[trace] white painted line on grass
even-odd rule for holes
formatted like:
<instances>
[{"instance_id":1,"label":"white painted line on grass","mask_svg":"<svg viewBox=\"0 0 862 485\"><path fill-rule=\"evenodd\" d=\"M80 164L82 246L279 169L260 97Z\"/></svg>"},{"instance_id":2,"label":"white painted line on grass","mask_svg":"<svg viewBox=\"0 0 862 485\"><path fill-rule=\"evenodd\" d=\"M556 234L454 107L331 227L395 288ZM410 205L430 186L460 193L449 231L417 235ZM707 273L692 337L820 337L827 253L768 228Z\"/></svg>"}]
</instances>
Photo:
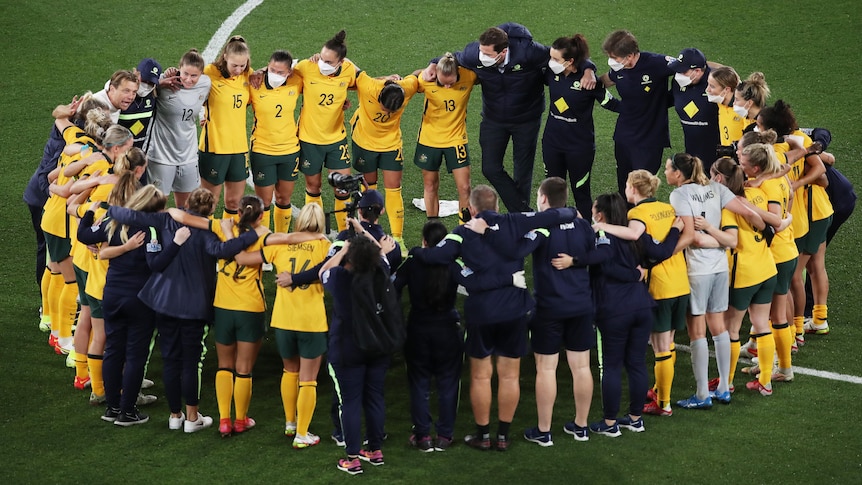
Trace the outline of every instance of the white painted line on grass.
<instances>
[{"instance_id":1,"label":"white painted line on grass","mask_svg":"<svg viewBox=\"0 0 862 485\"><path fill-rule=\"evenodd\" d=\"M206 63L212 63L216 56L231 34L234 30L248 14L258 6L265 0L248 0L234 11L221 25L210 40L202 55Z\"/></svg>"},{"instance_id":2,"label":"white painted line on grass","mask_svg":"<svg viewBox=\"0 0 862 485\"><path fill-rule=\"evenodd\" d=\"M796 366L792 367L794 374L804 375L808 375L821 378L857 384L862 384L862 377L819 370ZM686 345L676 344L675 349L690 353L690 347ZM749 364L752 363L749 359L739 358L740 362ZM714 358L714 351L710 350L710 356Z\"/></svg>"}]
</instances>

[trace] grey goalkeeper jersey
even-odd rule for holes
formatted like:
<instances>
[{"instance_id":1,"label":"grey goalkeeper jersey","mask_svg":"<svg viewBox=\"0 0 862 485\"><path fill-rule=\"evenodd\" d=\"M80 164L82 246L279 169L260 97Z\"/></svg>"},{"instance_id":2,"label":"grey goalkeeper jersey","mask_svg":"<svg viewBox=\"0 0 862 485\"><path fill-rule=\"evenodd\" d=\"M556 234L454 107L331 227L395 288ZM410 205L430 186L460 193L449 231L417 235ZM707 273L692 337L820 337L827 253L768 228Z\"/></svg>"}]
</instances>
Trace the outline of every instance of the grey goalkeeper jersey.
<instances>
[{"instance_id":1,"label":"grey goalkeeper jersey","mask_svg":"<svg viewBox=\"0 0 862 485\"><path fill-rule=\"evenodd\" d=\"M176 91L160 87L157 99L157 104L154 122L147 151L148 161L166 165L181 165L198 161L198 115L210 91L211 81L207 75L201 75L196 85L189 89L182 88Z\"/></svg>"}]
</instances>

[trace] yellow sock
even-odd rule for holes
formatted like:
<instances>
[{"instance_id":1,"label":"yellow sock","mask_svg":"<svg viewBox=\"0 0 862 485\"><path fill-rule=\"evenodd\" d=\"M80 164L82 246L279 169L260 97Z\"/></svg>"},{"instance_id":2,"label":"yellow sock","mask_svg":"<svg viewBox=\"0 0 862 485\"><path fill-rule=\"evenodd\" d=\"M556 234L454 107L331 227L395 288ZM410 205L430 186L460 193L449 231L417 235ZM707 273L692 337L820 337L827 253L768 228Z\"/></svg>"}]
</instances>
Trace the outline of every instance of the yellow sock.
<instances>
[{"instance_id":1,"label":"yellow sock","mask_svg":"<svg viewBox=\"0 0 862 485\"><path fill-rule=\"evenodd\" d=\"M674 368L677 358L677 354L675 346L675 342L672 341L670 346L671 358Z\"/></svg>"},{"instance_id":2,"label":"yellow sock","mask_svg":"<svg viewBox=\"0 0 862 485\"><path fill-rule=\"evenodd\" d=\"M215 388L220 419L229 419L234 390L234 373L232 369L221 368L216 372L215 383Z\"/></svg>"},{"instance_id":3,"label":"yellow sock","mask_svg":"<svg viewBox=\"0 0 862 485\"><path fill-rule=\"evenodd\" d=\"M59 313L60 321L58 338L71 338L72 334L72 326L75 320L77 308L78 287L76 281L66 282L61 289L59 304Z\"/></svg>"},{"instance_id":4,"label":"yellow sock","mask_svg":"<svg viewBox=\"0 0 862 485\"><path fill-rule=\"evenodd\" d=\"M762 334L756 335L758 343L758 354L760 373L759 382L765 387L771 384L773 365L775 353L775 342L770 333L766 333Z\"/></svg>"},{"instance_id":5,"label":"yellow sock","mask_svg":"<svg viewBox=\"0 0 862 485\"><path fill-rule=\"evenodd\" d=\"M735 340L731 339L730 344L730 371L728 377L728 386L734 386L732 384L736 369L739 358L741 346L739 339Z\"/></svg>"},{"instance_id":6,"label":"yellow sock","mask_svg":"<svg viewBox=\"0 0 862 485\"><path fill-rule=\"evenodd\" d=\"M286 233L290 232L292 217L292 207L290 203L284 206L276 204L273 211L274 225L274 231L277 233Z\"/></svg>"},{"instance_id":7,"label":"yellow sock","mask_svg":"<svg viewBox=\"0 0 862 485\"><path fill-rule=\"evenodd\" d=\"M312 194L306 191L305 199L305 203L306 205L312 203L318 204L321 208L323 208L322 199L321 200L321 195L320 193Z\"/></svg>"},{"instance_id":8,"label":"yellow sock","mask_svg":"<svg viewBox=\"0 0 862 485\"><path fill-rule=\"evenodd\" d=\"M221 217L225 219L229 218L233 219L235 223L239 223L239 216L238 211L225 208L223 211L223 216Z\"/></svg>"},{"instance_id":9,"label":"yellow sock","mask_svg":"<svg viewBox=\"0 0 862 485\"><path fill-rule=\"evenodd\" d=\"M50 322L51 320L50 314L51 310L51 299L49 298L49 294L51 283L51 276L52 274L46 266L41 282L41 287L40 285L42 300L42 309L41 322Z\"/></svg>"},{"instance_id":10,"label":"yellow sock","mask_svg":"<svg viewBox=\"0 0 862 485\"><path fill-rule=\"evenodd\" d=\"M79 353L75 352L75 363L76 377L80 380L86 379L89 375L88 368L88 362L87 355L83 353Z\"/></svg>"},{"instance_id":11,"label":"yellow sock","mask_svg":"<svg viewBox=\"0 0 862 485\"><path fill-rule=\"evenodd\" d=\"M102 369L103 359L102 355L87 354L89 373L91 380L91 386L92 392L98 396L103 396L105 392Z\"/></svg>"},{"instance_id":12,"label":"yellow sock","mask_svg":"<svg viewBox=\"0 0 862 485\"><path fill-rule=\"evenodd\" d=\"M793 319L793 325L795 328L795 334L799 335L800 334L804 334L804 316L794 316Z\"/></svg>"},{"instance_id":13,"label":"yellow sock","mask_svg":"<svg viewBox=\"0 0 862 485\"><path fill-rule=\"evenodd\" d=\"M815 304L813 306L812 313L813 321L815 325L821 325L827 323L828 311L827 305L823 305Z\"/></svg>"},{"instance_id":14,"label":"yellow sock","mask_svg":"<svg viewBox=\"0 0 862 485\"><path fill-rule=\"evenodd\" d=\"M237 374L234 387L234 399L236 414L236 419L246 419L252 395L252 374Z\"/></svg>"},{"instance_id":15,"label":"yellow sock","mask_svg":"<svg viewBox=\"0 0 862 485\"><path fill-rule=\"evenodd\" d=\"M670 402L671 389L674 376L674 367L672 354L669 350L668 352L657 352L655 355L655 365L654 369L656 381L656 391L658 398L658 403L660 407L664 407Z\"/></svg>"},{"instance_id":16,"label":"yellow sock","mask_svg":"<svg viewBox=\"0 0 862 485\"><path fill-rule=\"evenodd\" d=\"M388 215L391 235L397 238L403 238L404 216L404 205L401 186L396 188L385 188L385 201L386 215Z\"/></svg>"},{"instance_id":17,"label":"yellow sock","mask_svg":"<svg viewBox=\"0 0 862 485\"><path fill-rule=\"evenodd\" d=\"M60 305L61 293L65 285L63 277L61 273L51 273L50 277L48 299L49 297L50 303L49 307L51 322L51 333L56 336L59 334L61 318Z\"/></svg>"},{"instance_id":18,"label":"yellow sock","mask_svg":"<svg viewBox=\"0 0 862 485\"><path fill-rule=\"evenodd\" d=\"M302 435L306 435L308 431L313 414L316 405L317 395L316 389L317 385L317 381L304 381L299 383L297 406L297 434Z\"/></svg>"},{"instance_id":19,"label":"yellow sock","mask_svg":"<svg viewBox=\"0 0 862 485\"><path fill-rule=\"evenodd\" d=\"M459 209L459 225L462 225L469 221L471 217L470 213L468 208L464 207Z\"/></svg>"},{"instance_id":20,"label":"yellow sock","mask_svg":"<svg viewBox=\"0 0 862 485\"><path fill-rule=\"evenodd\" d=\"M271 228L273 227L271 223L272 204L266 206L264 211L263 214L262 223L264 227Z\"/></svg>"},{"instance_id":21,"label":"yellow sock","mask_svg":"<svg viewBox=\"0 0 862 485\"><path fill-rule=\"evenodd\" d=\"M281 393L286 422L296 422L297 414L298 386L299 380L299 374L296 372L283 371L281 382Z\"/></svg>"},{"instance_id":22,"label":"yellow sock","mask_svg":"<svg viewBox=\"0 0 862 485\"><path fill-rule=\"evenodd\" d=\"M377 190L378 184L376 183L372 183L374 184L368 184L368 186L366 190Z\"/></svg>"},{"instance_id":23,"label":"yellow sock","mask_svg":"<svg viewBox=\"0 0 862 485\"><path fill-rule=\"evenodd\" d=\"M785 324L772 325L772 334L775 346L775 351L778 355L779 367L783 369L789 369L792 365L791 347L795 342L795 337L789 324Z\"/></svg>"},{"instance_id":24,"label":"yellow sock","mask_svg":"<svg viewBox=\"0 0 862 485\"><path fill-rule=\"evenodd\" d=\"M337 226L339 232L346 230L347 226L347 213L343 211L346 207L347 200L347 196L341 198L336 194L334 201L334 208L335 212L334 216L336 220Z\"/></svg>"}]
</instances>

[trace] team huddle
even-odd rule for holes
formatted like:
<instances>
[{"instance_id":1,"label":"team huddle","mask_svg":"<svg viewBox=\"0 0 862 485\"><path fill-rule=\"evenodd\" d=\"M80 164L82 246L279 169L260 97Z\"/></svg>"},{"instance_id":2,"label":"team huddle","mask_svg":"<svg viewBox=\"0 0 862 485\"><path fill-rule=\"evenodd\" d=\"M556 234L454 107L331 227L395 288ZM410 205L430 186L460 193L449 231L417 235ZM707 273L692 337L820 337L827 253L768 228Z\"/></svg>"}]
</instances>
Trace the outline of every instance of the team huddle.
<instances>
[{"instance_id":1,"label":"team huddle","mask_svg":"<svg viewBox=\"0 0 862 485\"><path fill-rule=\"evenodd\" d=\"M288 51L275 51L262 69L253 70L245 38L232 36L212 64L193 48L166 70L155 59L143 59L134 71L117 70L103 88L54 109L55 122L42 159L25 192L38 242L36 277L42 296L40 329L50 333L49 344L75 369L74 388L90 391L89 404L106 407L101 419L122 427L146 423L150 417L137 409L158 399L141 391L154 385L145 375L153 345L160 346L169 429L193 433L216 425L222 438L243 433L257 424L249 415L255 360L270 327L284 366L280 385L286 433L297 450L321 443L309 430L317 401L318 376L324 361L333 383L332 438L347 451L336 467L352 475L363 473L362 462L384 465L385 375L396 352L406 360L413 427L408 442L422 452L445 451L453 444L463 362L469 361L469 397L476 427L462 441L474 449L507 451L519 398L521 358L531 349L536 365L537 423L522 434L530 442L551 447L557 368L562 347L572 374L575 415L562 429L578 441L645 430L643 415L671 416L676 331L687 329L696 389L676 407L696 410L731 403L739 358L749 358L747 390L770 397L774 383L794 381L792 359L810 336L828 334L826 246L856 206L852 185L833 166L827 129L801 129L788 102L767 103L770 91L761 72L742 80L733 68L708 61L700 49L686 48L676 58L639 50L637 39L625 29L610 33L601 45L610 70L601 74L581 33L542 46L523 25L509 23L488 29L461 51L445 54L405 76L372 77L347 58L346 33L341 30L310 58L297 61ZM404 241L402 114L410 100L421 93L425 100L412 163L421 169L426 216L421 246L408 250ZM592 196L590 177L596 152L593 106L619 113L613 135L619 192ZM472 185L466 119L473 86L482 86L481 172L490 185ZM217 421L199 410L204 343L211 332L215 340ZM458 225L450 231L440 219L440 170L444 163L458 190ZM588 422L594 387L589 354L595 348L601 365L602 420ZM668 106L674 106L682 126L686 151L662 158L670 143ZM276 296L268 323L262 279L265 266L276 268ZM532 176L545 107L541 152L546 177L534 193ZM325 167L335 197L328 213L321 198ZM291 198L301 173L305 182L304 206L295 211ZM673 190L667 203L656 199L660 170ZM718 375L710 379L707 329L712 338ZM621 416L622 370L627 373L629 404ZM435 380L439 415L433 423L429 397ZM532 255L532 292L526 286L525 257ZM649 346L655 362L652 386L645 361ZM497 432L491 433L491 407L497 395ZM740 337L746 312L752 326L745 344ZM511 176L503 163L511 139L513 164ZM466 293L462 316L456 308L459 287ZM336 219L338 234L330 241L328 215ZM250 107L255 118L250 135L245 128ZM356 90L358 106L349 106L348 90ZM406 318L401 317L401 299L410 304ZM223 196L223 217L213 216Z\"/></svg>"}]
</instances>

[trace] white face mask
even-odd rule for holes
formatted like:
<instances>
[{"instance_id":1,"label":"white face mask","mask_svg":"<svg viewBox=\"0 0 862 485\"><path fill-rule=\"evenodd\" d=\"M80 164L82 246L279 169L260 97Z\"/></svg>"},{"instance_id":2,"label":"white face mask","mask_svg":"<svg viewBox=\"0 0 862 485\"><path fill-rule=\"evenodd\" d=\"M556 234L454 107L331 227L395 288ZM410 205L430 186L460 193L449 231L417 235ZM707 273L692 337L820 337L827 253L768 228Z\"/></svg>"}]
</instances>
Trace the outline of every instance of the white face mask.
<instances>
[{"instance_id":1,"label":"white face mask","mask_svg":"<svg viewBox=\"0 0 862 485\"><path fill-rule=\"evenodd\" d=\"M491 57L486 55L482 52L480 50L479 55L479 59L483 66L487 67L491 67L495 65L497 62L497 58L495 57Z\"/></svg>"},{"instance_id":2,"label":"white face mask","mask_svg":"<svg viewBox=\"0 0 862 485\"><path fill-rule=\"evenodd\" d=\"M267 74L267 81L271 87L276 88L281 86L286 82L287 77L268 71Z\"/></svg>"},{"instance_id":3,"label":"white face mask","mask_svg":"<svg viewBox=\"0 0 862 485\"><path fill-rule=\"evenodd\" d=\"M743 106L734 105L733 107L733 111L738 115L741 117L746 118L749 110Z\"/></svg>"},{"instance_id":4,"label":"white face mask","mask_svg":"<svg viewBox=\"0 0 862 485\"><path fill-rule=\"evenodd\" d=\"M618 71L624 68L624 66L622 63L618 62L612 58L608 58L608 64L611 69L615 71Z\"/></svg>"},{"instance_id":5,"label":"white face mask","mask_svg":"<svg viewBox=\"0 0 862 485\"><path fill-rule=\"evenodd\" d=\"M548 66L554 74L558 74L562 73L565 69L564 65L558 62L553 59L549 59L548 64Z\"/></svg>"},{"instance_id":6,"label":"white face mask","mask_svg":"<svg viewBox=\"0 0 862 485\"><path fill-rule=\"evenodd\" d=\"M722 104L724 100L724 96L722 95L712 95L707 93L707 98L709 102L717 104Z\"/></svg>"},{"instance_id":7,"label":"white face mask","mask_svg":"<svg viewBox=\"0 0 862 485\"><path fill-rule=\"evenodd\" d=\"M683 88L691 84L692 81L689 77L682 73L676 73L674 76L675 81L678 83L681 88Z\"/></svg>"},{"instance_id":8,"label":"white face mask","mask_svg":"<svg viewBox=\"0 0 862 485\"><path fill-rule=\"evenodd\" d=\"M321 59L318 61L318 65L321 75L328 76L333 74L337 71L338 67L336 66L332 66L328 64Z\"/></svg>"},{"instance_id":9,"label":"white face mask","mask_svg":"<svg viewBox=\"0 0 862 485\"><path fill-rule=\"evenodd\" d=\"M146 97L151 93L152 93L156 86L147 84L148 83L141 82L137 91L137 96L142 98Z\"/></svg>"}]
</instances>

